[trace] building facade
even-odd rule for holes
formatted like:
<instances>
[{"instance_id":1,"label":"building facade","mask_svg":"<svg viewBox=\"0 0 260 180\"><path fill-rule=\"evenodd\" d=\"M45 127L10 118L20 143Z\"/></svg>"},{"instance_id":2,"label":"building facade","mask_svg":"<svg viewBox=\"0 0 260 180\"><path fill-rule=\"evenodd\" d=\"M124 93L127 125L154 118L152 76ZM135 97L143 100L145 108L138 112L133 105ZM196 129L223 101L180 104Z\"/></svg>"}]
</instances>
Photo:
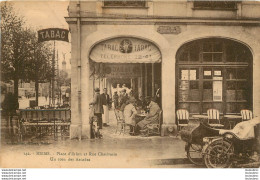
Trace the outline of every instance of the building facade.
<instances>
[{"instance_id":1,"label":"building facade","mask_svg":"<svg viewBox=\"0 0 260 180\"><path fill-rule=\"evenodd\" d=\"M68 8L69 16L65 18L70 27L72 48L71 69L71 109L72 113L71 126L71 138L88 138L90 133L89 120L89 104L92 99L94 87L109 87L120 82L124 79L130 82L132 88L142 96L154 96L156 84L161 87L161 105L163 112L163 128L176 129L176 117L175 113L177 109L188 109L191 114L204 114L210 108L215 108L219 110L221 115L228 114L239 114L241 109L251 109L256 117L260 115L260 100L259 96L260 88L260 73L258 69L260 65L260 3L243 1L218 2L194 1L174 1L150 0L144 1L71 1Z\"/></svg>"}]
</instances>

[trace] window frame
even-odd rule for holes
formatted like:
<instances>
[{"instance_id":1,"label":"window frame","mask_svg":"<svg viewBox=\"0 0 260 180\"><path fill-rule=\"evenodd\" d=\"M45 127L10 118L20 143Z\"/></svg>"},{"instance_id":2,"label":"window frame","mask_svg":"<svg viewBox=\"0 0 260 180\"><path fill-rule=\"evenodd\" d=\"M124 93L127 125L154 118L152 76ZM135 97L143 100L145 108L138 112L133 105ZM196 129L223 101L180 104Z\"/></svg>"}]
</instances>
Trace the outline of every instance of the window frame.
<instances>
[{"instance_id":1,"label":"window frame","mask_svg":"<svg viewBox=\"0 0 260 180\"><path fill-rule=\"evenodd\" d=\"M105 2L115 2L113 1L111 1L103 0L103 8L148 8L147 5L147 1L143 0L138 0L138 1L136 0L136 2L142 2L144 4L139 6L127 5L123 6L125 5L106 5ZM117 2L135 2L134 0L129 0L131 1L115 1Z\"/></svg>"},{"instance_id":2,"label":"window frame","mask_svg":"<svg viewBox=\"0 0 260 180\"><path fill-rule=\"evenodd\" d=\"M241 43L232 40L221 38L203 38L205 39L196 40L186 43L178 49L176 56L176 108L180 108L187 107L191 114L206 114L204 106L209 105L213 108L219 108L221 114L239 114L239 108L244 106L251 110L253 106L253 98L252 93L253 89L252 76L252 65L253 57L252 53L249 48L245 45ZM195 69L195 68L199 69L198 73L199 78L195 80L199 82L199 87L200 97L199 101L194 101L190 99L184 101L180 101L182 98L180 92L179 85L181 81L180 72L183 69ZM218 80L213 78L214 71L222 71L214 76L214 77L218 76L222 77L222 100L218 101L214 100L212 95L212 100L208 99L209 98L204 99L204 92L203 83L211 82L213 87L213 82ZM207 62L203 61L203 44L208 43L214 44L214 43L222 42L222 48L223 54L221 62L213 62L215 61ZM245 48L246 52L252 55L246 59L242 62L238 61L238 57L234 62L227 61L227 53L229 53L227 48L227 44L233 45L235 47ZM194 42L198 46L200 46L198 54L199 54L199 61L192 61L192 57L188 55L188 59L186 60L181 59L182 55L183 54L190 54L190 49L193 45ZM232 82L236 83L234 93L235 98L233 101L228 99L227 94L228 84ZM245 79L243 76L232 78L230 78L228 71L233 69L236 74L240 71L248 71L249 73L245 75ZM237 83L247 82L248 92L243 94L244 88L238 88ZM206 69L210 69L211 73L210 78L204 78L204 70L208 70ZM199 112L194 112L191 107L195 102L199 107ZM234 110L226 108L231 105L234 106ZM190 92L190 86L187 92ZM245 98L239 99L240 96Z\"/></svg>"},{"instance_id":3,"label":"window frame","mask_svg":"<svg viewBox=\"0 0 260 180\"><path fill-rule=\"evenodd\" d=\"M191 9L196 10L219 10L224 11L222 10L227 11L234 11L238 10L238 6L237 5L239 1L215 1L217 0L213 1L201 1L191 0L193 3L193 8ZM213 7L213 4L214 2L223 3L225 2L234 3L234 7L229 8L227 7ZM211 6L207 7L200 6L196 6L196 2L212 3L211 4Z\"/></svg>"}]
</instances>

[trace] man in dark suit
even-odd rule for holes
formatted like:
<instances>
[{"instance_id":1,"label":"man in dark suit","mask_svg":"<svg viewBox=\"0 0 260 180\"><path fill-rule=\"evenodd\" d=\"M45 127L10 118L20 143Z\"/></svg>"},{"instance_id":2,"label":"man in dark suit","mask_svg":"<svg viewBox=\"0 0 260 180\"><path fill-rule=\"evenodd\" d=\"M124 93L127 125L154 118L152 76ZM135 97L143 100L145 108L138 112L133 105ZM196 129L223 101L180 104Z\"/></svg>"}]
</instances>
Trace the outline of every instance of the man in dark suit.
<instances>
[{"instance_id":1,"label":"man in dark suit","mask_svg":"<svg viewBox=\"0 0 260 180\"><path fill-rule=\"evenodd\" d=\"M96 88L94 89L95 93L94 98L92 102L89 104L94 106L93 107L94 114L97 118L98 122L97 124L99 127L99 129L102 129L102 115L104 112L103 107L103 103L102 98L100 94L100 89L98 88Z\"/></svg>"},{"instance_id":2,"label":"man in dark suit","mask_svg":"<svg viewBox=\"0 0 260 180\"><path fill-rule=\"evenodd\" d=\"M108 126L109 120L109 111L110 101L110 97L107 93L107 88L104 88L103 90L103 94L101 94L102 99L103 103L104 114L103 115L103 125L104 127Z\"/></svg>"},{"instance_id":3,"label":"man in dark suit","mask_svg":"<svg viewBox=\"0 0 260 180\"><path fill-rule=\"evenodd\" d=\"M124 116L123 115L124 109L126 105L126 103L129 98L126 92L126 89L122 89L120 92L119 101L119 108L120 112L119 110L119 115L122 119Z\"/></svg>"}]
</instances>

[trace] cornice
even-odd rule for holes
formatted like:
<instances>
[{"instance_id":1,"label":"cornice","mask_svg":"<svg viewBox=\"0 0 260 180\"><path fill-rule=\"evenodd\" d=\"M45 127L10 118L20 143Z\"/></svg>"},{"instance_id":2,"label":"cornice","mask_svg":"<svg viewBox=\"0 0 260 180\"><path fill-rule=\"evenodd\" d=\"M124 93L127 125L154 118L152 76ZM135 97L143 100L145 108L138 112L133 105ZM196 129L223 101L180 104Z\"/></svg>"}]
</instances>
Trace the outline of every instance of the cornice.
<instances>
[{"instance_id":1,"label":"cornice","mask_svg":"<svg viewBox=\"0 0 260 180\"><path fill-rule=\"evenodd\" d=\"M108 24L107 25L111 24L124 25L152 25L156 24L160 25L169 24L173 24L198 25L212 25L235 26L239 25L246 26L260 26L260 19L221 19L199 18L148 18L127 18L109 17L111 18L103 17L80 17L82 25L104 24ZM75 24L77 21L77 17L65 17L66 20L68 24Z\"/></svg>"}]
</instances>

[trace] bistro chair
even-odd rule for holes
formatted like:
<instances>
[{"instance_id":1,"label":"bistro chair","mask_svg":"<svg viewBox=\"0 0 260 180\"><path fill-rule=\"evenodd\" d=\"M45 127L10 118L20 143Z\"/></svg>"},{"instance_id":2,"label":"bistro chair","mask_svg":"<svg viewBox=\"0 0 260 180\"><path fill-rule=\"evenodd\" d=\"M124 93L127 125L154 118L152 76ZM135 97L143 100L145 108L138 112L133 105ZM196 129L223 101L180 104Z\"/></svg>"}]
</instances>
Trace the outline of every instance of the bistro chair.
<instances>
[{"instance_id":1,"label":"bistro chair","mask_svg":"<svg viewBox=\"0 0 260 180\"><path fill-rule=\"evenodd\" d=\"M222 128L225 126L221 124L219 119L220 115L219 110L215 109L208 109L207 111L208 119L208 123L211 127L216 128Z\"/></svg>"},{"instance_id":2,"label":"bistro chair","mask_svg":"<svg viewBox=\"0 0 260 180\"><path fill-rule=\"evenodd\" d=\"M115 117L116 115L117 124L115 133L117 133L117 132L120 127L119 133L120 132L121 135L122 131L124 135L125 131L125 123L123 115L123 114L122 112L120 116L120 111L116 109L114 109Z\"/></svg>"},{"instance_id":3,"label":"bistro chair","mask_svg":"<svg viewBox=\"0 0 260 180\"><path fill-rule=\"evenodd\" d=\"M148 131L147 129L147 136L154 134L159 135L160 135L161 130L162 118L162 110L160 110L158 118L158 123L152 124L148 124L147 127Z\"/></svg>"},{"instance_id":4,"label":"bistro chair","mask_svg":"<svg viewBox=\"0 0 260 180\"><path fill-rule=\"evenodd\" d=\"M188 110L184 109L180 109L176 111L177 121L177 130L180 131L181 129L182 128L188 125L189 119L189 114Z\"/></svg>"},{"instance_id":5,"label":"bistro chair","mask_svg":"<svg viewBox=\"0 0 260 180\"><path fill-rule=\"evenodd\" d=\"M251 110L243 109L240 111L242 117L242 121L245 121L253 119L253 114Z\"/></svg>"}]
</instances>

